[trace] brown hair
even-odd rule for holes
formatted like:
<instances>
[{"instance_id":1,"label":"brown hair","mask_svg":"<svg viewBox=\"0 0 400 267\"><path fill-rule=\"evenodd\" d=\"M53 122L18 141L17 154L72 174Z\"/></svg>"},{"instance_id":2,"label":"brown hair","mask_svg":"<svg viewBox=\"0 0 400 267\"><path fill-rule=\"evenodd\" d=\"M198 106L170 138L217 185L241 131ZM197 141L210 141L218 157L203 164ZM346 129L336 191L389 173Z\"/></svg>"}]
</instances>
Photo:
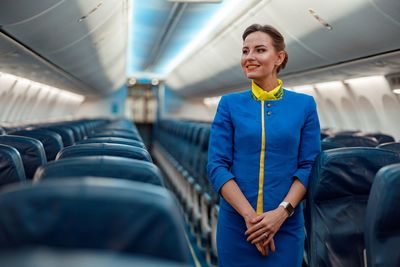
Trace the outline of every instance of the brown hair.
<instances>
[{"instance_id":1,"label":"brown hair","mask_svg":"<svg viewBox=\"0 0 400 267\"><path fill-rule=\"evenodd\" d=\"M283 50L285 54L285 58L281 64L282 65L279 65L277 69L277 73L279 73L281 69L284 69L288 61L288 54L285 49L285 45L284 38L280 32L272 26L268 25L253 24L248 27L245 30L242 36L243 42L249 34L256 32L263 32L269 35L273 41L273 45L275 49L278 52Z\"/></svg>"}]
</instances>

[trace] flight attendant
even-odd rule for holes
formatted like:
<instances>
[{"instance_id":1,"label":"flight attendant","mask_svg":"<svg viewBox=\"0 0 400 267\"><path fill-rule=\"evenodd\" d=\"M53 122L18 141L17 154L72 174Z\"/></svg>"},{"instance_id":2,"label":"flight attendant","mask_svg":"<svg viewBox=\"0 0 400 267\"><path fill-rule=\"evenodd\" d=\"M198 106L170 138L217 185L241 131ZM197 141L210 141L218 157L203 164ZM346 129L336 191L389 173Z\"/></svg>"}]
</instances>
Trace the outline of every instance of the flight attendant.
<instances>
[{"instance_id":1,"label":"flight attendant","mask_svg":"<svg viewBox=\"0 0 400 267\"><path fill-rule=\"evenodd\" d=\"M315 159L320 151L320 129L315 102L313 97L284 89L278 75L279 71L284 68L288 60L284 39L281 33L272 26L253 24L244 31L241 64L244 73L252 82L250 90L226 95L221 98L211 129L207 170L209 178L215 189L221 195L220 208L217 230L217 243L219 266L224 267L249 266L300 267L302 263L304 240L304 221L301 202L305 195L308 182L308 177Z\"/></svg>"}]
</instances>

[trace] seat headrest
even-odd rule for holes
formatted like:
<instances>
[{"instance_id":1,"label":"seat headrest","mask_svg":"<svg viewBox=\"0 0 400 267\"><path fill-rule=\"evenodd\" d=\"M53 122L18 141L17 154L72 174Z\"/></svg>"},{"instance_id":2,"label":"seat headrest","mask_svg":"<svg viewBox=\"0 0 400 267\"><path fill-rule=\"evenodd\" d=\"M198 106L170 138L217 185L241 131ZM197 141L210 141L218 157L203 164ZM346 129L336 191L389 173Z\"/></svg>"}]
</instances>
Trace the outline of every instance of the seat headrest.
<instances>
[{"instance_id":1,"label":"seat headrest","mask_svg":"<svg viewBox=\"0 0 400 267\"><path fill-rule=\"evenodd\" d=\"M8 145L17 149L21 157L23 163L25 174L27 179L32 179L35 172L38 167L45 164L47 162L45 153L44 148L41 142L35 139L29 137L21 136L6 135L2 135L0 138L0 144Z\"/></svg>"},{"instance_id":2,"label":"seat headrest","mask_svg":"<svg viewBox=\"0 0 400 267\"><path fill-rule=\"evenodd\" d=\"M13 183L22 182L26 180L25 174L22 161L19 152L14 148L10 146L0 144L0 187L9 184Z\"/></svg>"},{"instance_id":3,"label":"seat headrest","mask_svg":"<svg viewBox=\"0 0 400 267\"><path fill-rule=\"evenodd\" d=\"M72 129L67 127L61 126L44 126L46 127L35 128L35 130L38 129L40 129L52 131L57 133L61 136L64 147L70 146L74 144L75 142L74 133Z\"/></svg>"},{"instance_id":4,"label":"seat headrest","mask_svg":"<svg viewBox=\"0 0 400 267\"><path fill-rule=\"evenodd\" d=\"M337 148L346 147L342 144L337 143L330 141L322 141L321 144L321 150L324 151L329 149L333 149Z\"/></svg>"},{"instance_id":5,"label":"seat headrest","mask_svg":"<svg viewBox=\"0 0 400 267\"><path fill-rule=\"evenodd\" d=\"M359 195L368 196L375 175L381 167L395 163L400 162L400 154L392 151L374 148L367 148L355 147L353 148L340 148L324 151L318 156L311 174L309 195L314 201L321 201L349 196Z\"/></svg>"},{"instance_id":6,"label":"seat headrest","mask_svg":"<svg viewBox=\"0 0 400 267\"><path fill-rule=\"evenodd\" d=\"M125 138L113 137L92 137L94 138L90 138L79 141L78 144L95 143L109 143L122 144L134 146L143 148L145 149L146 148L143 142L142 142L135 140Z\"/></svg>"},{"instance_id":7,"label":"seat headrest","mask_svg":"<svg viewBox=\"0 0 400 267\"><path fill-rule=\"evenodd\" d=\"M145 149L128 145L109 143L89 143L87 144L81 144L68 147L62 149L58 154L56 158L57 160L66 158L70 157L85 156L103 155L104 156L117 156L122 157L142 160L152 162L151 156L149 154Z\"/></svg>"},{"instance_id":8,"label":"seat headrest","mask_svg":"<svg viewBox=\"0 0 400 267\"><path fill-rule=\"evenodd\" d=\"M376 234L376 240L383 240L391 237L394 235L398 235L400 239L399 227L400 223L400 214L398 211L397 201L400 200L400 164L393 164L382 168L381 168L377 174L372 187L368 203L367 214L367 222L373 222L373 225L369 225L367 228L373 227Z\"/></svg>"},{"instance_id":9,"label":"seat headrest","mask_svg":"<svg viewBox=\"0 0 400 267\"><path fill-rule=\"evenodd\" d=\"M323 141L327 141L341 144L347 147L375 147L379 144L378 143L376 139L372 137L362 136L356 136L340 135L336 135L338 136L328 137L323 139Z\"/></svg>"},{"instance_id":10,"label":"seat headrest","mask_svg":"<svg viewBox=\"0 0 400 267\"><path fill-rule=\"evenodd\" d=\"M21 130L8 133L11 135L24 136L33 138L39 140L43 144L46 155L47 161L51 161L54 160L57 154L63 147L62 139L60 135L57 133L52 131L46 130L42 130L38 129L36 130Z\"/></svg>"},{"instance_id":11,"label":"seat headrest","mask_svg":"<svg viewBox=\"0 0 400 267\"><path fill-rule=\"evenodd\" d=\"M368 266L374 267L381 266L399 266L400 260L399 248L400 244L400 233L399 229L400 221L400 215L398 207L398 203L400 199L400 164L394 164L382 168L377 174L373 183L368 201L366 216L364 237L366 246L366 251Z\"/></svg>"},{"instance_id":12,"label":"seat headrest","mask_svg":"<svg viewBox=\"0 0 400 267\"><path fill-rule=\"evenodd\" d=\"M364 135L366 136L375 138L378 142L379 144L391 142L393 142L396 140L391 136L386 134L380 133L368 133Z\"/></svg>"},{"instance_id":13,"label":"seat headrest","mask_svg":"<svg viewBox=\"0 0 400 267\"><path fill-rule=\"evenodd\" d=\"M387 143L384 143L377 146L377 148L391 150L391 151L400 152L400 142L391 142Z\"/></svg>"},{"instance_id":14,"label":"seat headrest","mask_svg":"<svg viewBox=\"0 0 400 267\"><path fill-rule=\"evenodd\" d=\"M163 177L157 166L152 163L140 160L119 157L107 156L87 156L83 157L73 157L51 162L39 168L35 174L34 181L51 178L55 179L68 176L91 176L117 178L148 183L160 186L164 185Z\"/></svg>"},{"instance_id":15,"label":"seat headrest","mask_svg":"<svg viewBox=\"0 0 400 267\"><path fill-rule=\"evenodd\" d=\"M163 187L123 180L87 177L79 179L64 179L44 181L35 185L30 184L15 186L10 186L0 193L0 224L2 231L0 231L0 250L12 250L29 246L41 246L66 249L85 249L115 251L166 259L181 262L190 262L190 253L184 236L185 232L182 216L178 208L176 199Z\"/></svg>"},{"instance_id":16,"label":"seat headrest","mask_svg":"<svg viewBox=\"0 0 400 267\"><path fill-rule=\"evenodd\" d=\"M190 267L194 264L184 263L156 258L151 258L137 255L117 254L115 252L97 251L65 250L44 248L29 248L20 250L12 251L0 252L0 266L19 267L71 267L71 263L73 263L73 267L108 267L112 266L121 267L131 267L135 266L146 267Z\"/></svg>"},{"instance_id":17,"label":"seat headrest","mask_svg":"<svg viewBox=\"0 0 400 267\"><path fill-rule=\"evenodd\" d=\"M139 141L143 141L142 140L141 136L137 133L124 131L122 130L100 130L102 131L95 132L90 135L90 137L117 137L126 138Z\"/></svg>"}]
</instances>

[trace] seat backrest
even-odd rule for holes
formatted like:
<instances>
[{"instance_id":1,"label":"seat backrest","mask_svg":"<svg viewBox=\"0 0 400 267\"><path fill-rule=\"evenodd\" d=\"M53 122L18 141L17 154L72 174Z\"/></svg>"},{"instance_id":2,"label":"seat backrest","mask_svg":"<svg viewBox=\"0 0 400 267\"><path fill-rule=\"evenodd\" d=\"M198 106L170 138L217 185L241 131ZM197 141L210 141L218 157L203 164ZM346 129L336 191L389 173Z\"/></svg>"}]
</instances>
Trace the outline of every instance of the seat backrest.
<instances>
[{"instance_id":1,"label":"seat backrest","mask_svg":"<svg viewBox=\"0 0 400 267\"><path fill-rule=\"evenodd\" d=\"M35 139L29 137L21 136L6 135L2 135L0 138L0 144L8 145L17 149L21 157L25 173L27 179L32 179L35 172L38 167L45 164L47 162L45 153L44 148L41 142Z\"/></svg>"},{"instance_id":2,"label":"seat backrest","mask_svg":"<svg viewBox=\"0 0 400 267\"><path fill-rule=\"evenodd\" d=\"M341 144L346 147L375 147L379 144L378 143L376 139L372 137L362 136L357 136L337 135L339 136L328 137L323 139L323 141L327 141L336 143Z\"/></svg>"},{"instance_id":3,"label":"seat backrest","mask_svg":"<svg viewBox=\"0 0 400 267\"><path fill-rule=\"evenodd\" d=\"M0 252L0 266L17 267L71 267L71 263L73 263L73 267L108 267L112 266L119 267L132 267L136 266L141 267L192 267L193 264L179 262L163 259L127 254L116 254L115 252L99 251L59 250L44 248L21 249L23 250Z\"/></svg>"},{"instance_id":4,"label":"seat backrest","mask_svg":"<svg viewBox=\"0 0 400 267\"><path fill-rule=\"evenodd\" d=\"M114 251L165 259L180 262L190 262L190 253L185 238L185 231L182 217L175 198L163 187L123 180L102 178L89 178L78 179L64 179L44 181L35 185L23 185L8 187L0 193L0 250L5 251L18 249L26 247L47 247L59 249L77 249Z\"/></svg>"},{"instance_id":5,"label":"seat backrest","mask_svg":"<svg viewBox=\"0 0 400 267\"><path fill-rule=\"evenodd\" d=\"M368 133L364 135L366 136L375 138L378 142L380 144L391 142L393 142L396 140L393 137L393 136L381 133Z\"/></svg>"},{"instance_id":6,"label":"seat backrest","mask_svg":"<svg viewBox=\"0 0 400 267\"><path fill-rule=\"evenodd\" d=\"M353 148L340 148L324 151L317 158L310 176L310 182L308 190L306 210L306 223L308 254L310 267L319 266L335 266L339 267L356 266L363 266L364 235L364 223L368 196L375 175L380 168L387 165L400 162L400 154L384 149L355 147Z\"/></svg>"},{"instance_id":7,"label":"seat backrest","mask_svg":"<svg viewBox=\"0 0 400 267\"><path fill-rule=\"evenodd\" d=\"M19 152L14 148L10 146L6 145L0 145L0 187L4 186L4 185L13 183L22 182L26 180L25 173L22 161Z\"/></svg>"},{"instance_id":8,"label":"seat backrest","mask_svg":"<svg viewBox=\"0 0 400 267\"><path fill-rule=\"evenodd\" d=\"M75 142L74 133L72 129L68 127L60 126L45 126L43 127L37 128L35 129L40 129L52 131L57 133L61 136L64 147L70 146L74 144Z\"/></svg>"},{"instance_id":9,"label":"seat backrest","mask_svg":"<svg viewBox=\"0 0 400 267\"><path fill-rule=\"evenodd\" d=\"M400 164L393 164L380 169L375 178L372 186L368 202L366 217L365 242L366 246L367 264L368 267L376 267L380 266L391 267L396 267L400 266L400 255L399 251L400 245L400 213L398 208L398 204L400 200Z\"/></svg>"},{"instance_id":10,"label":"seat backrest","mask_svg":"<svg viewBox=\"0 0 400 267\"><path fill-rule=\"evenodd\" d=\"M51 162L39 168L35 174L34 181L38 181L44 179L56 179L64 177L91 176L116 178L142 182L163 186L164 184L164 180L162 175L157 166L152 163L145 161L126 158L107 156L87 156L83 157L73 157Z\"/></svg>"},{"instance_id":11,"label":"seat backrest","mask_svg":"<svg viewBox=\"0 0 400 267\"><path fill-rule=\"evenodd\" d=\"M131 132L120 130L102 130L93 133L88 137L117 137L126 138L139 141L143 141L141 137L138 133Z\"/></svg>"},{"instance_id":12,"label":"seat backrest","mask_svg":"<svg viewBox=\"0 0 400 267\"><path fill-rule=\"evenodd\" d=\"M321 150L324 151L329 149L333 149L337 148L346 147L343 144L337 143L330 141L322 141L321 144Z\"/></svg>"},{"instance_id":13,"label":"seat backrest","mask_svg":"<svg viewBox=\"0 0 400 267\"><path fill-rule=\"evenodd\" d=\"M377 146L377 148L391 150L391 151L400 152L400 142L391 142L387 143L384 143Z\"/></svg>"},{"instance_id":14,"label":"seat backrest","mask_svg":"<svg viewBox=\"0 0 400 267\"><path fill-rule=\"evenodd\" d=\"M46 155L46 157L47 161L51 161L55 159L57 154L63 147L62 139L60 135L57 133L52 131L46 130L21 130L17 131L11 132L9 134L11 135L24 136L33 138L39 140L43 145Z\"/></svg>"},{"instance_id":15,"label":"seat backrest","mask_svg":"<svg viewBox=\"0 0 400 267\"><path fill-rule=\"evenodd\" d=\"M109 143L122 144L134 146L139 147L146 149L144 143L139 141L125 138L111 137L92 137L94 138L90 138L79 141L77 144L96 143Z\"/></svg>"},{"instance_id":16,"label":"seat backrest","mask_svg":"<svg viewBox=\"0 0 400 267\"><path fill-rule=\"evenodd\" d=\"M58 154L56 158L57 160L70 157L87 156L96 156L94 155L102 156L117 156L122 157L142 160L152 162L151 156L149 154L145 149L128 145L108 143L89 143L87 144L81 144L68 147L62 149Z\"/></svg>"}]
</instances>

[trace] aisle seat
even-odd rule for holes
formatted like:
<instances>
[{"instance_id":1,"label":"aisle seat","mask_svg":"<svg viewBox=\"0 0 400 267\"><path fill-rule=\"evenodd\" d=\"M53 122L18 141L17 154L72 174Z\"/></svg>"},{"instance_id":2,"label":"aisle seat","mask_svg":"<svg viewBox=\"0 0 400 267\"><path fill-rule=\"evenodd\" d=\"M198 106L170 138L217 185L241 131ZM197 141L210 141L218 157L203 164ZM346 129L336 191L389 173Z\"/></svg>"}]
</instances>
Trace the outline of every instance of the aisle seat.
<instances>
[{"instance_id":1,"label":"aisle seat","mask_svg":"<svg viewBox=\"0 0 400 267\"><path fill-rule=\"evenodd\" d=\"M33 248L44 247L64 250L81 249L99 251L111 251L139 256L151 257L183 263L191 263L192 261L186 240L183 220L175 199L165 188L148 184L116 179L86 177L81 179L66 179L49 180L33 185L28 184L8 187L0 193L0 243L0 252L6 252L29 247Z\"/></svg>"},{"instance_id":2,"label":"aisle seat","mask_svg":"<svg viewBox=\"0 0 400 267\"><path fill-rule=\"evenodd\" d=\"M10 146L6 145L0 145L0 188L8 184L16 183L21 182L25 182L26 178L22 160L18 151L14 148Z\"/></svg>"},{"instance_id":3,"label":"aisle seat","mask_svg":"<svg viewBox=\"0 0 400 267\"><path fill-rule=\"evenodd\" d=\"M138 147L128 145L108 143L89 143L85 144L80 144L63 148L58 154L56 158L58 160L71 157L84 156L96 156L94 155L103 156L117 156L122 157L142 160L152 162L151 156L145 149Z\"/></svg>"},{"instance_id":4,"label":"aisle seat","mask_svg":"<svg viewBox=\"0 0 400 267\"><path fill-rule=\"evenodd\" d=\"M34 179L35 182L45 179L56 179L64 177L94 176L99 177L106 177L122 179L148 183L160 186L164 186L164 180L162 175L157 166L152 163L145 161L127 158L108 156L86 156L82 157L73 157L51 162L39 168L35 174Z\"/></svg>"},{"instance_id":5,"label":"aisle seat","mask_svg":"<svg viewBox=\"0 0 400 267\"><path fill-rule=\"evenodd\" d=\"M33 138L39 140L43 145L45 152L47 161L51 161L55 159L57 154L63 147L62 139L60 135L57 133L52 131L46 130L41 130L37 129L39 130L21 130L8 133L11 135L24 136Z\"/></svg>"},{"instance_id":6,"label":"aisle seat","mask_svg":"<svg viewBox=\"0 0 400 267\"><path fill-rule=\"evenodd\" d=\"M325 266L363 266L364 234L364 227L367 202L373 180L379 169L387 165L400 162L400 154L387 150L371 148L352 147L354 148L340 148L324 151L317 158L310 177L310 183L308 189L305 219L307 234L307 244L308 260L310 267Z\"/></svg>"},{"instance_id":7,"label":"aisle seat","mask_svg":"<svg viewBox=\"0 0 400 267\"><path fill-rule=\"evenodd\" d=\"M399 251L400 245L400 213L398 210L398 204L400 200L400 164L394 164L381 168L375 177L368 200L365 225L366 225L365 233L366 255L368 267L378 267L382 266L389 267L396 267L400 266L400 255Z\"/></svg>"},{"instance_id":8,"label":"aisle seat","mask_svg":"<svg viewBox=\"0 0 400 267\"><path fill-rule=\"evenodd\" d=\"M25 174L27 179L32 179L37 168L47 163L45 151L42 143L38 140L28 137L22 136L6 135L2 135L0 138L0 144L8 145L17 149L21 157Z\"/></svg>"}]
</instances>

